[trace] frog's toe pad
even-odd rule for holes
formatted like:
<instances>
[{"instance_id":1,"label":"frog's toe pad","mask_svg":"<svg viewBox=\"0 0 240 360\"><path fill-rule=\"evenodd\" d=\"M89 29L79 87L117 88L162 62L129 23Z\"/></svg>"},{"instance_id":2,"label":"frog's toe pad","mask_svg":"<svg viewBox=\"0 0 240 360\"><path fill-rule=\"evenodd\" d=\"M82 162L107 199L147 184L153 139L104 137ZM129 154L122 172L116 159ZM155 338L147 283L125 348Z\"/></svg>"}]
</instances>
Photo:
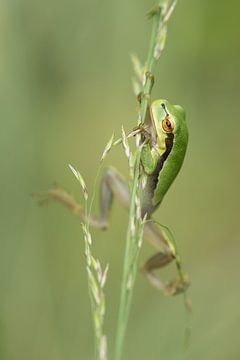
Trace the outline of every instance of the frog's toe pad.
<instances>
[{"instance_id":1,"label":"frog's toe pad","mask_svg":"<svg viewBox=\"0 0 240 360\"><path fill-rule=\"evenodd\" d=\"M166 295L177 295L182 293L186 291L190 285L190 281L188 276L184 276L184 279L181 279L179 278L173 281L168 284L167 285L164 292L165 292Z\"/></svg>"}]
</instances>

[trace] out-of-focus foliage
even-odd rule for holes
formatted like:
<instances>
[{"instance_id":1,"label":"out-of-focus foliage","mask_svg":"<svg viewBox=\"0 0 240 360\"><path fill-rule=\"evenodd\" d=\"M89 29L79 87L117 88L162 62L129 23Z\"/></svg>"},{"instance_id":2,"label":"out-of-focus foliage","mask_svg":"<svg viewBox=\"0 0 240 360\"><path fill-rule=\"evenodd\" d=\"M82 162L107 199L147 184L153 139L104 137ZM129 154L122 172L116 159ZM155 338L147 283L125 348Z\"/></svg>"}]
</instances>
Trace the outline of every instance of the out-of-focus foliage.
<instances>
[{"instance_id":1,"label":"out-of-focus foliage","mask_svg":"<svg viewBox=\"0 0 240 360\"><path fill-rule=\"evenodd\" d=\"M29 195L33 190L47 189L55 180L81 199L80 189L66 165L70 162L77 165L91 189L102 150L114 129L120 134L121 125L130 130L136 123L135 109L136 104L131 87L132 71L129 54L134 49L144 61L149 40L150 26L144 15L153 4L150 0L115 1L49 0L37 1L19 0L13 1L3 0L0 5L0 57L1 173L0 332L0 360L89 360L93 358L93 341L91 320L87 290L83 240L79 222L57 204L40 209ZM240 74L239 70L240 52L239 1L233 0L229 2L180 0L170 24L167 45L156 75L154 97L165 97L186 107L190 134L190 143L184 167L155 218L173 229L187 270L191 276L192 286L189 292L193 303L192 332L188 358L196 360L234 360L240 358L239 328L240 315L239 258L239 184L240 178L239 141L240 123L238 119ZM125 359L153 360L164 359L183 359L182 347L185 325L182 297L166 298L154 290L139 274L134 296L125 349ZM94 253L110 266L108 281L106 285L107 306L106 331L109 335L109 349L112 354L118 304L127 214L115 202L110 231L104 233L94 232ZM115 164L127 176L127 163L122 150L118 148L107 157L106 164ZM155 251L146 243L141 254L141 263ZM168 277L174 271L173 267L164 273Z\"/></svg>"}]
</instances>

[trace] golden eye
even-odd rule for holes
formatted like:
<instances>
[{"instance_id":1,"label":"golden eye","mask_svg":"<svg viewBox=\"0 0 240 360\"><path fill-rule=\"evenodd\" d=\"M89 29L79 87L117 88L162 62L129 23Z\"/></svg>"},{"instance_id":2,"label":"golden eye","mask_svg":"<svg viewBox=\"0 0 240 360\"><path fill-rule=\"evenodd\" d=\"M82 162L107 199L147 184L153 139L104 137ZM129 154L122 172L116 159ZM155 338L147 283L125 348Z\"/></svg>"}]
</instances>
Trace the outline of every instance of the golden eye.
<instances>
[{"instance_id":1,"label":"golden eye","mask_svg":"<svg viewBox=\"0 0 240 360\"><path fill-rule=\"evenodd\" d=\"M169 133L173 131L174 130L175 122L169 115L166 115L164 119L162 121L162 127L165 132Z\"/></svg>"}]
</instances>

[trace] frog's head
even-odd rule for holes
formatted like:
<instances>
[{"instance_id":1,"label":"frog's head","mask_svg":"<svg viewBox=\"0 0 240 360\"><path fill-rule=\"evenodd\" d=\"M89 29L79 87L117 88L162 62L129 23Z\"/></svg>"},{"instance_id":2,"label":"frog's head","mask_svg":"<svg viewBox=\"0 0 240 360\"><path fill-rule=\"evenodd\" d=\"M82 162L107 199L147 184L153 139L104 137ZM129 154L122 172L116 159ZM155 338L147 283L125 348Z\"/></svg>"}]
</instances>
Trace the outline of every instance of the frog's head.
<instances>
[{"instance_id":1,"label":"frog's head","mask_svg":"<svg viewBox=\"0 0 240 360\"><path fill-rule=\"evenodd\" d=\"M151 118L156 131L158 148L159 148L161 154L165 152L166 150L167 143L171 142L171 148L180 146L186 149L188 138L188 132L185 117L185 111L181 106L177 105L173 105L167 100L160 99L153 102L150 108Z\"/></svg>"}]
</instances>

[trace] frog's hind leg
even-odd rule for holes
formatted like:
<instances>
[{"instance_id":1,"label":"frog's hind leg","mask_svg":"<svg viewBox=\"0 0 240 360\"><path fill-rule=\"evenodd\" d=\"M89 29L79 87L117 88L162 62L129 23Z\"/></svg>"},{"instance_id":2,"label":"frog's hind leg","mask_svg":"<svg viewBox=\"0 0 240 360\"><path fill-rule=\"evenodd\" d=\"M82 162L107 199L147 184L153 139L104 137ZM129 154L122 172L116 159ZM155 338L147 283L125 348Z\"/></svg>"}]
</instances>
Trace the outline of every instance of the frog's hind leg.
<instances>
[{"instance_id":1,"label":"frog's hind leg","mask_svg":"<svg viewBox=\"0 0 240 360\"><path fill-rule=\"evenodd\" d=\"M182 292L186 290L189 285L189 281L187 277L183 276L179 259L177 256L174 245L171 242L159 229L156 224L148 222L145 226L145 233L152 244L160 250L157 254L153 255L143 266L142 271L146 276L150 283L156 288L162 291L166 295L175 295ZM176 263L179 274L178 278L172 281L168 282L162 280L155 272L155 271L164 267L173 261L173 259Z\"/></svg>"},{"instance_id":2,"label":"frog's hind leg","mask_svg":"<svg viewBox=\"0 0 240 360\"><path fill-rule=\"evenodd\" d=\"M102 178L100 189L100 215L98 221L101 228L107 228L109 224L108 223L113 197L115 196L119 201L122 206L127 209L129 206L129 200L130 196L129 187L126 181L115 168L111 167L106 168Z\"/></svg>"},{"instance_id":3,"label":"frog's hind leg","mask_svg":"<svg viewBox=\"0 0 240 360\"><path fill-rule=\"evenodd\" d=\"M129 205L129 188L127 183L124 179L115 168L109 167L105 169L102 178L100 188L100 213L99 217L90 217L86 219L86 214L83 207L77 202L73 196L63 189L59 187L55 187L47 191L35 193L32 195L39 198L41 202L45 202L51 200L58 202L62 204L66 207L73 213L81 220L89 221L89 224L94 227L102 229L106 229L108 226L108 221L111 207L114 196L118 198L119 202L127 209Z\"/></svg>"}]
</instances>

